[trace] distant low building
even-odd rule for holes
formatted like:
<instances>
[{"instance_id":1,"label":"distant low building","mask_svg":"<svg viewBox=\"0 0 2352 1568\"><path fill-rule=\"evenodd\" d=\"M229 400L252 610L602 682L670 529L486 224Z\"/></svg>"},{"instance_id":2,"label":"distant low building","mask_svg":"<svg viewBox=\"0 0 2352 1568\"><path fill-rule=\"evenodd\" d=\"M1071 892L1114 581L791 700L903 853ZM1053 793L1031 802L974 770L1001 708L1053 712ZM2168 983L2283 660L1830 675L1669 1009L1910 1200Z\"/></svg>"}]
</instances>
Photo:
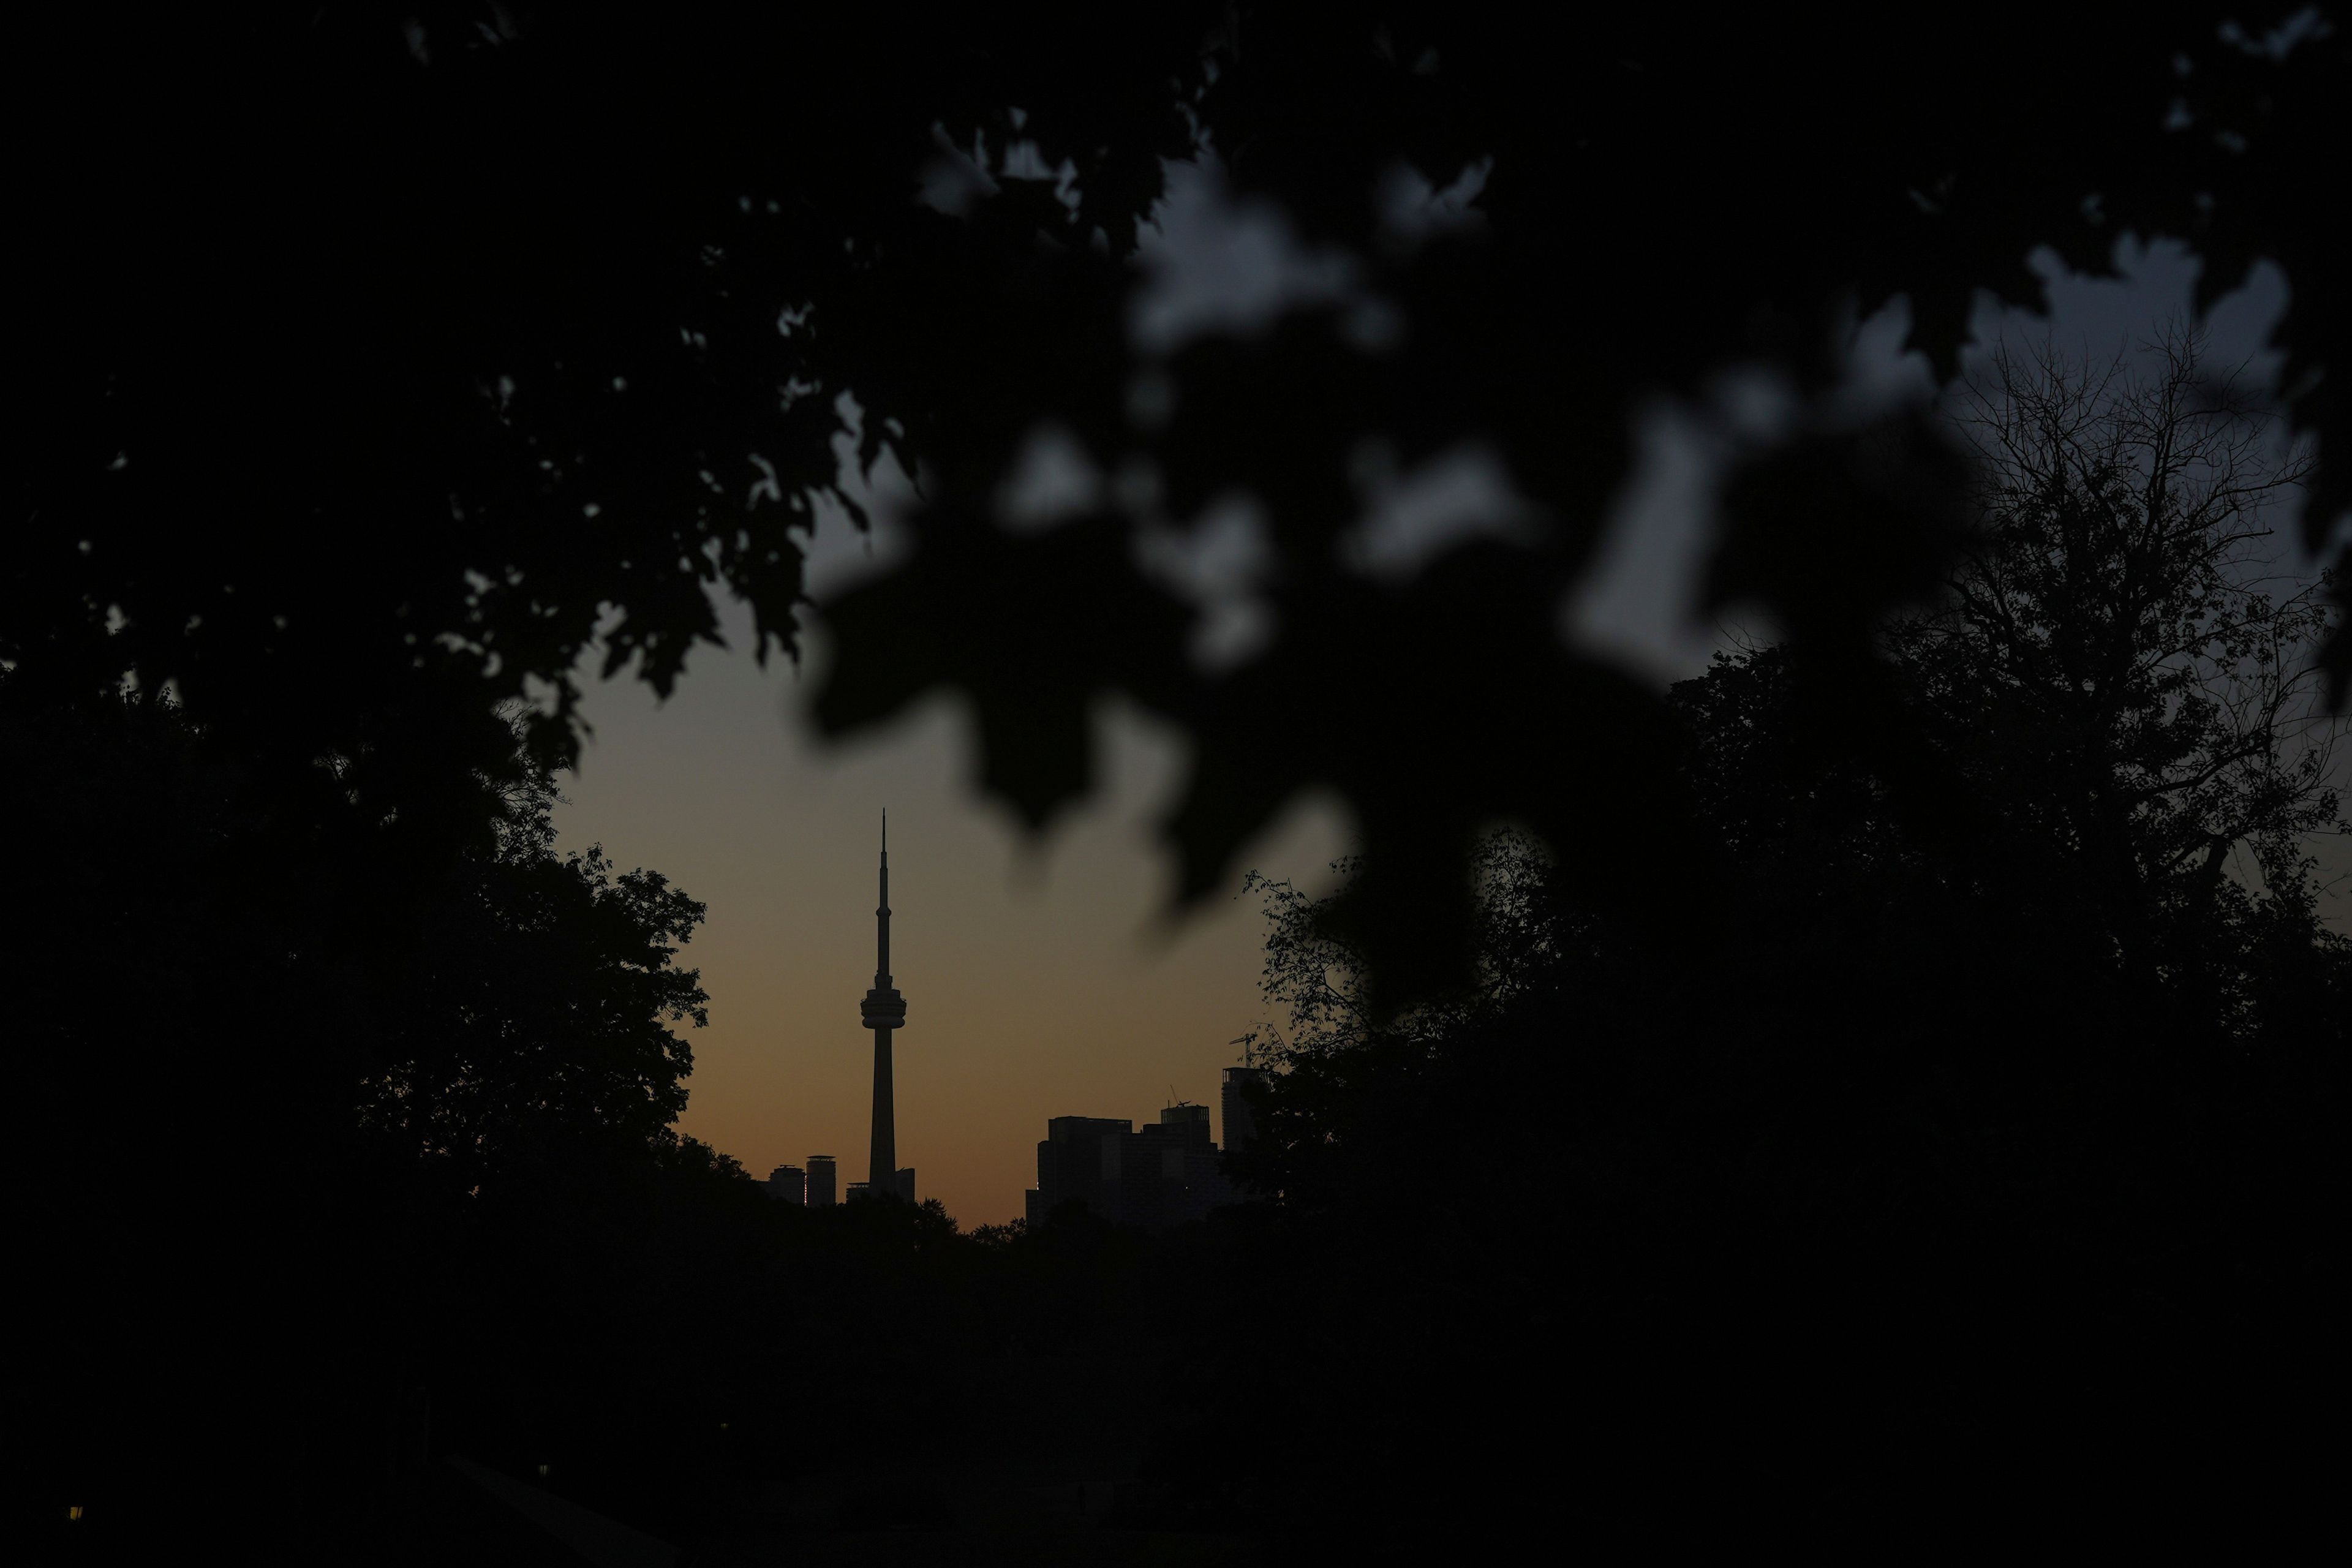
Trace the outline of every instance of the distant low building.
<instances>
[{"instance_id":1,"label":"distant low building","mask_svg":"<svg viewBox=\"0 0 2352 1568\"><path fill-rule=\"evenodd\" d=\"M772 1196L795 1205L804 1205L809 1201L807 1174L803 1167L786 1164L774 1168L767 1181L767 1189Z\"/></svg>"},{"instance_id":2,"label":"distant low building","mask_svg":"<svg viewBox=\"0 0 2352 1568\"><path fill-rule=\"evenodd\" d=\"M870 1183L866 1182L851 1182L845 1188L845 1202L855 1203L866 1201L871 1190Z\"/></svg>"},{"instance_id":3,"label":"distant low building","mask_svg":"<svg viewBox=\"0 0 2352 1568\"><path fill-rule=\"evenodd\" d=\"M807 1204L810 1207L833 1206L836 1201L836 1169L835 1158L828 1154L816 1154L809 1157L806 1177Z\"/></svg>"},{"instance_id":4,"label":"distant low building","mask_svg":"<svg viewBox=\"0 0 2352 1568\"><path fill-rule=\"evenodd\" d=\"M910 1205L916 1203L916 1171L913 1167L899 1168L896 1173L898 1195Z\"/></svg>"}]
</instances>

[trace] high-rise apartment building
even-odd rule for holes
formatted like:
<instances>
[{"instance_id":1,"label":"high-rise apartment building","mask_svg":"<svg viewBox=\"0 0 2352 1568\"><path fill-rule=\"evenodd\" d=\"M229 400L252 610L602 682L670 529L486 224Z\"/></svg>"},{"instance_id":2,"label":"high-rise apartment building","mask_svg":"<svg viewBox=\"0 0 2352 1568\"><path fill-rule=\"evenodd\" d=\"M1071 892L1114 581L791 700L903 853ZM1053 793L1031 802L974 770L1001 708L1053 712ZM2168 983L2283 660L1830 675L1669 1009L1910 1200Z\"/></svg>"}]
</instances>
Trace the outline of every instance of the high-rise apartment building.
<instances>
[{"instance_id":1,"label":"high-rise apartment building","mask_svg":"<svg viewBox=\"0 0 2352 1568\"><path fill-rule=\"evenodd\" d=\"M913 1167L899 1168L896 1173L898 1195L905 1202L910 1205L916 1203L916 1173Z\"/></svg>"},{"instance_id":2,"label":"high-rise apartment building","mask_svg":"<svg viewBox=\"0 0 2352 1568\"><path fill-rule=\"evenodd\" d=\"M1131 1121L1079 1117L1049 1118L1047 1139L1038 1144L1038 1186L1026 1194L1026 1213L1031 1225L1040 1224L1063 1204L1076 1202L1094 1212L1107 1214L1101 1199L1106 1157L1105 1140L1132 1131Z\"/></svg>"},{"instance_id":3,"label":"high-rise apartment building","mask_svg":"<svg viewBox=\"0 0 2352 1568\"><path fill-rule=\"evenodd\" d=\"M806 1176L807 1202L810 1207L833 1206L836 1201L836 1167L835 1158L828 1154L815 1154L809 1157Z\"/></svg>"}]
</instances>

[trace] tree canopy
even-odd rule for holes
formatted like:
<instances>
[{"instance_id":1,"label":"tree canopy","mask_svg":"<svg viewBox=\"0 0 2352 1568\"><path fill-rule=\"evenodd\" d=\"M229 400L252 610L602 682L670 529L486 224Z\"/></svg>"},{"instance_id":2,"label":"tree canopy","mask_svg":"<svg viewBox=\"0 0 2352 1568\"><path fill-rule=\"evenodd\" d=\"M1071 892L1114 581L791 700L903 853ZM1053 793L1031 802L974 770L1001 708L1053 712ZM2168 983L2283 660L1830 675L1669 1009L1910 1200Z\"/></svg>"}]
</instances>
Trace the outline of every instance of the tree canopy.
<instances>
[{"instance_id":1,"label":"tree canopy","mask_svg":"<svg viewBox=\"0 0 2352 1568\"><path fill-rule=\"evenodd\" d=\"M1035 824L1090 787L1092 699L1122 690L1190 734L1193 779L1167 826L1187 897L1220 885L1239 846L1306 787L1335 789L1360 820L1369 908L1454 915L1379 946L1401 978L1459 972L1462 852L1480 823L1509 817L1559 845L1596 817L1682 832L1657 788L1658 705L1635 681L1561 645L1552 627L1631 463L1630 405L1741 364L1771 367L1811 403L1835 380L1841 322L1903 295L1916 343L1949 374L1978 289L2032 304L2036 247L2097 273L2121 235L2182 237L2199 251L2200 307L2274 258L2294 291L2280 335L2293 418L2319 439L2305 540L2326 548L2345 504L2335 281L2348 270L2326 208L2348 37L2324 8L2166 6L2112 20L2016 6L1918 31L1615 8L1553 26L1412 3L1335 14L1213 5L793 9L463 5L270 9L121 34L73 9L46 13L26 47L50 79L35 128L73 142L22 175L32 279L17 341L23 419L0 655L26 678L175 684L195 711L296 769L331 750L411 833L462 832L488 810L471 781L508 766L498 703L540 702L539 755L560 762L576 742L576 665L593 645L667 690L724 587L753 605L759 652L798 652L805 532L819 508L855 505L842 464L897 463L918 481L912 557L824 611L842 654L816 707L827 732L856 731L945 686L975 705L987 788ZM1793 510L1727 498L1712 594L1764 608L1801 640L1837 642L1933 585L1949 538L1940 448L1903 417L1873 433L1823 416L1763 464ZM1213 159L1240 197L1269 200L1346 275L1339 298L1170 346L1137 335L1138 251L1172 160ZM1460 545L1402 584L1368 580L1347 564L1367 455L1404 470L1467 442L1493 452L1535 526L1512 542ZM1187 657L1201 605L1138 552L1238 495L1264 518L1272 641L1229 670ZM996 527L997 496L1027 440L1052 426L1112 477L1084 517L1040 533ZM1648 868L1589 843L1574 874L1633 896Z\"/></svg>"},{"instance_id":2,"label":"tree canopy","mask_svg":"<svg viewBox=\"0 0 2352 1568\"><path fill-rule=\"evenodd\" d=\"M1727 654L1670 695L1711 878L1675 923L1595 901L1542 846L1504 831L1475 854L1474 987L1417 1006L1380 1007L1349 900L1265 882L1268 1023L1250 1038L1276 1070L1255 1093L1255 1134L1231 1166L1270 1205L1272 1322L1309 1325L1261 1355L1287 1483L1344 1517L1408 1517L1380 1459L1434 1426L1470 1431L1541 1413L1548 1440L1500 1454L1414 1456L1455 1497L1484 1483L1574 1497L1585 1529L1652 1513L1646 1500L1699 1482L1738 1518L1916 1520L1964 1496L1999 1519L2097 1499L2104 1513L2175 1488L2234 1520L2255 1496L2291 1512L2304 1456L2283 1404L2328 1333L2323 1258L2303 1238L2328 1226L2352 1009L2352 942L2318 918L2313 835L2345 831L2328 749L2343 730L2293 650L2332 630L2315 581L2263 567L2263 518L2299 470L2179 344L2150 376L2106 375L2057 360L1998 365L1958 422L1991 447L1967 506L1979 523L1940 602L1879 629L1877 708L1856 710L1844 655L1796 642Z\"/></svg>"}]
</instances>

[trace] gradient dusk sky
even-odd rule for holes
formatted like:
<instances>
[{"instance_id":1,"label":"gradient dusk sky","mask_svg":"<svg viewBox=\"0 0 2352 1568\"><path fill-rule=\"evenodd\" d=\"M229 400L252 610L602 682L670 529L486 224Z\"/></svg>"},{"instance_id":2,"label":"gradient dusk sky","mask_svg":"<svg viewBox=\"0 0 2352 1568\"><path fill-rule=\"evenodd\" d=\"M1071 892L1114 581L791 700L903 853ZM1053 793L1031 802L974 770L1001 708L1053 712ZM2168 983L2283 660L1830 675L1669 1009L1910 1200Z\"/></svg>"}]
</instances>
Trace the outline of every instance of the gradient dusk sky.
<instances>
[{"instance_id":1,"label":"gradient dusk sky","mask_svg":"<svg viewBox=\"0 0 2352 1568\"><path fill-rule=\"evenodd\" d=\"M876 846L881 808L891 813L894 968L909 1016L895 1044L898 1157L964 1226L1018 1215L1048 1116L1153 1118L1172 1096L1213 1104L1233 1037L1266 1016L1258 995L1263 921L1234 888L1179 925L1160 920L1172 870L1150 835L1181 779L1181 740L1130 709L1100 711L1098 792L1036 844L971 790L966 713L943 697L887 732L835 749L815 741L801 717L828 650L818 634L804 674L781 659L762 672L745 653L699 649L667 705L635 679L588 683L584 710L595 731L556 819L567 849L600 841L619 865L655 868L709 905L709 922L685 953L712 994L710 1026L690 1036L698 1061L681 1128L740 1159L756 1175L818 1152L837 1156L843 1182L866 1178L872 1048L856 1010L873 973ZM1622 500L1600 569L1569 614L1573 632L1661 680L1696 672L1729 630L1683 620L1712 459L1699 419L1662 402L1643 416L1643 465ZM1265 320L1283 295L1335 287L1264 215L1221 207L1212 181L1177 189L1139 331L1180 336L1184 320ZM2186 308L2195 263L2175 248L2128 255L2124 282L2053 277L2051 319L1984 310L1979 338L2042 339L2074 353L2125 349ZM1297 801L1241 863L1319 888L1349 830L1329 800ZM2253 355L2285 301L2278 274L2266 269L2213 312L2210 352L2218 364ZM811 591L820 600L890 552L887 494L874 551L838 517L823 523L812 552ZM1459 504L1477 475L1475 452L1424 471L1424 494L1404 498L1394 526L1409 533ZM1857 380L1881 391L1924 383L1924 363L1886 352L1901 318L1885 312L1862 333ZM727 607L730 643L748 647L749 618Z\"/></svg>"}]
</instances>

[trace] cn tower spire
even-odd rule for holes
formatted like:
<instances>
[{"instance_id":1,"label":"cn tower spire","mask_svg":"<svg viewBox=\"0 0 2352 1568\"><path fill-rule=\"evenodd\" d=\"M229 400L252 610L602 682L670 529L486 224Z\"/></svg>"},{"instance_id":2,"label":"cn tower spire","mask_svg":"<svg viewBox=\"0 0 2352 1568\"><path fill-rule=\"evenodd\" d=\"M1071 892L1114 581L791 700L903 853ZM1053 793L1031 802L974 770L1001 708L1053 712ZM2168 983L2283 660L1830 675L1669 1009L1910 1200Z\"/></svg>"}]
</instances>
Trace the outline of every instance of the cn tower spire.
<instances>
[{"instance_id":1,"label":"cn tower spire","mask_svg":"<svg viewBox=\"0 0 2352 1568\"><path fill-rule=\"evenodd\" d=\"M879 867L879 897L877 913L877 961L876 988L886 989L890 986L888 932L889 910L887 836L887 807L882 814L881 847Z\"/></svg>"},{"instance_id":2,"label":"cn tower spire","mask_svg":"<svg viewBox=\"0 0 2352 1568\"><path fill-rule=\"evenodd\" d=\"M860 1006L863 1026L873 1032L875 1047L874 1100L867 1195L877 1197L898 1193L891 1048L892 1031L904 1025L906 1006L900 993L894 988L890 967L887 814L884 810L878 879L879 896L877 911L877 963L875 982Z\"/></svg>"}]
</instances>

